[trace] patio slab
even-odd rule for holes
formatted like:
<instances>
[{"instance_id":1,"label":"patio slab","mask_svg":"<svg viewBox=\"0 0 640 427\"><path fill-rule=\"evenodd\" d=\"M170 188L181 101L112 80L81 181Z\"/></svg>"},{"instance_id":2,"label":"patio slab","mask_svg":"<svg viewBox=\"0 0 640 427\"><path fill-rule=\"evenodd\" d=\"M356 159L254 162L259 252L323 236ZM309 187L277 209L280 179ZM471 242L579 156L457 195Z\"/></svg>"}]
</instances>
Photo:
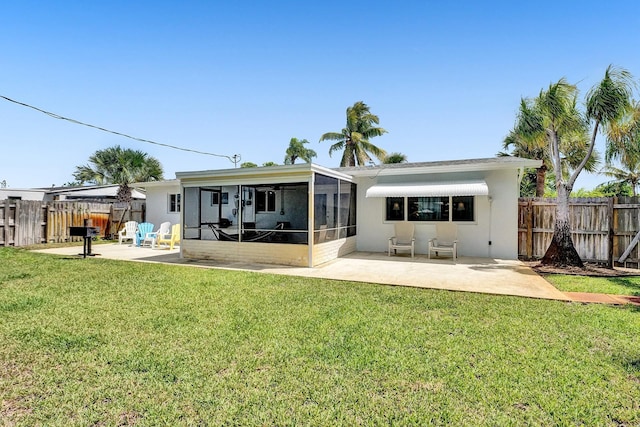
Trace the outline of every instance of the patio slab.
<instances>
[{"instance_id":1,"label":"patio slab","mask_svg":"<svg viewBox=\"0 0 640 427\"><path fill-rule=\"evenodd\" d=\"M415 258L403 255L388 257L386 253L356 252L318 267L312 268L279 266L254 263L229 263L206 260L196 260L182 259L178 248L173 250L149 248L115 244L93 245L93 253L102 258L143 262L156 262L185 265L204 268L216 268L329 279L414 287L506 295L567 301L571 301L570 297L558 290L527 266L516 260L502 260L483 258L459 257L455 263L451 258L431 259L417 254ZM65 247L39 250L37 252L71 256L78 256L79 247Z\"/></svg>"}]
</instances>

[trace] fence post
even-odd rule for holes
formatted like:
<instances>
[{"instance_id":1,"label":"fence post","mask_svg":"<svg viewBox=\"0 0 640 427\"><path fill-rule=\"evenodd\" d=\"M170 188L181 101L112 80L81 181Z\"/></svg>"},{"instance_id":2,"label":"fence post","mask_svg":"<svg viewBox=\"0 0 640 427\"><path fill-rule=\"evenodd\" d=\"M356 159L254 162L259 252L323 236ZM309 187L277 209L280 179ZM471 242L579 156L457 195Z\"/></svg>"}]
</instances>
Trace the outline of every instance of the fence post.
<instances>
[{"instance_id":1,"label":"fence post","mask_svg":"<svg viewBox=\"0 0 640 427\"><path fill-rule=\"evenodd\" d=\"M615 231L614 230L614 198L609 196L608 203L608 237L608 247L607 262L606 267L612 269L614 265L613 262L614 252L613 248Z\"/></svg>"},{"instance_id":2,"label":"fence post","mask_svg":"<svg viewBox=\"0 0 640 427\"><path fill-rule=\"evenodd\" d=\"M10 246L10 222L9 224L10 218L10 201L9 199L5 199L4 204L5 204L4 213L4 246L6 247Z\"/></svg>"},{"instance_id":3,"label":"fence post","mask_svg":"<svg viewBox=\"0 0 640 427\"><path fill-rule=\"evenodd\" d=\"M527 203L526 210L527 208L526 215L526 226L527 230L526 235L526 251L527 259L531 259L533 256L533 203L530 198Z\"/></svg>"}]
</instances>

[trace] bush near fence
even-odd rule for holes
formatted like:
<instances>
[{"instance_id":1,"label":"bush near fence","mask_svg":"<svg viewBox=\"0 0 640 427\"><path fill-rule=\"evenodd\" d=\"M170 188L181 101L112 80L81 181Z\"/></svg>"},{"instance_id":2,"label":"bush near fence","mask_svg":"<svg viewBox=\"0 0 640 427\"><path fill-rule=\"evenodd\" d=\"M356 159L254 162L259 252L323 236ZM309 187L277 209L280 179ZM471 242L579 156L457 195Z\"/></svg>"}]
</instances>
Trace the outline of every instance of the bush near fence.
<instances>
[{"instance_id":1,"label":"bush near fence","mask_svg":"<svg viewBox=\"0 0 640 427\"><path fill-rule=\"evenodd\" d=\"M571 198L570 203L570 220L574 245L583 261L598 263L610 266L621 266L639 268L640 258L640 250L637 242L640 237L640 224L639 219L640 197L621 197L607 198ZM554 226L556 202L556 198L520 198L518 214L518 253L520 258L530 260L542 258L551 241ZM621 259L627 252L626 257Z\"/></svg>"},{"instance_id":2,"label":"bush near fence","mask_svg":"<svg viewBox=\"0 0 640 427\"><path fill-rule=\"evenodd\" d=\"M143 222L146 216L145 201L133 201L130 205L118 203L67 201L49 201L51 202L12 200L0 200L0 246L13 246L17 247L45 243L55 243L75 241L81 241L83 237L74 237L69 235L69 226L84 226L84 219L90 219L93 226L100 227L100 236L104 238L113 238L124 222L131 220Z\"/></svg>"}]
</instances>

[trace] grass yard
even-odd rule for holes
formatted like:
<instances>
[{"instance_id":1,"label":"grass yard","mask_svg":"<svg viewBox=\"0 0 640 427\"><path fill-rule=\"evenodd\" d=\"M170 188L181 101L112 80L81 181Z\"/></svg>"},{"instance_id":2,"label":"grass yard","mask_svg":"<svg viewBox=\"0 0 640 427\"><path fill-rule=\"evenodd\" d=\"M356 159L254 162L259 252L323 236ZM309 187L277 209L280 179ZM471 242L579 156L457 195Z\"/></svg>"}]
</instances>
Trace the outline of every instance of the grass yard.
<instances>
[{"instance_id":1,"label":"grass yard","mask_svg":"<svg viewBox=\"0 0 640 427\"><path fill-rule=\"evenodd\" d=\"M561 291L570 292L602 293L607 294L635 296L640 296L640 276L602 277L593 277L557 274L545 275L545 279Z\"/></svg>"},{"instance_id":2,"label":"grass yard","mask_svg":"<svg viewBox=\"0 0 640 427\"><path fill-rule=\"evenodd\" d=\"M224 425L586 425L601 426L640 425L640 311L637 307L575 304L532 299L385 286L166 265L50 256L0 247L0 419L7 425L85 426Z\"/></svg>"}]
</instances>

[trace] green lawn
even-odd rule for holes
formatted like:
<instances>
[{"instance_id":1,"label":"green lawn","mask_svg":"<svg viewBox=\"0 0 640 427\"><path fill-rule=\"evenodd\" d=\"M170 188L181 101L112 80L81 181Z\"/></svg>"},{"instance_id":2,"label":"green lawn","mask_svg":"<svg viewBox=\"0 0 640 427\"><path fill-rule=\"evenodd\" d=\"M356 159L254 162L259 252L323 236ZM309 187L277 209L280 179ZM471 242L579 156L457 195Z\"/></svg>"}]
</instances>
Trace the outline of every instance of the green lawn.
<instances>
[{"instance_id":1,"label":"green lawn","mask_svg":"<svg viewBox=\"0 0 640 427\"><path fill-rule=\"evenodd\" d=\"M7 425L87 426L144 425L558 425L640 425L640 311L637 307L575 304L533 299L396 287L155 264L59 257L0 247L0 419Z\"/></svg>"},{"instance_id":2,"label":"green lawn","mask_svg":"<svg viewBox=\"0 0 640 427\"><path fill-rule=\"evenodd\" d=\"M598 293L635 296L640 296L640 276L606 277L593 277L569 275L552 274L545 275L545 279L561 291L570 292L577 292Z\"/></svg>"}]
</instances>

